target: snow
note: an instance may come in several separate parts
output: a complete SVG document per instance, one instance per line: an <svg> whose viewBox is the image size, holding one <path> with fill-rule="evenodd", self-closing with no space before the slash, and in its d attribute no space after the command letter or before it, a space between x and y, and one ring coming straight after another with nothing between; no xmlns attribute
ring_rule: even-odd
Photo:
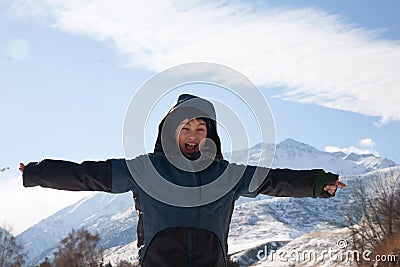
<svg viewBox="0 0 400 267"><path fill-rule="evenodd" d="M105 256L104 258L104 262L106 263L110 262L114 267L116 265L123 259L133 263L138 261L137 257L136 256L138 252L138 249L136 245L136 242L132 242L128 244L123 246L119 246L113 247L104 251Z"/></svg>

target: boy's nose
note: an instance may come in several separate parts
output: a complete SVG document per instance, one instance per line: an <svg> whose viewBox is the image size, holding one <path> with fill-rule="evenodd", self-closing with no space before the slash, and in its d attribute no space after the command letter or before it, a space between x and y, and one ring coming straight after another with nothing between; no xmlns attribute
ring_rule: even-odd
<svg viewBox="0 0 400 267"><path fill-rule="evenodd" d="M195 139L195 132L190 131L188 134L188 138L191 139Z"/></svg>

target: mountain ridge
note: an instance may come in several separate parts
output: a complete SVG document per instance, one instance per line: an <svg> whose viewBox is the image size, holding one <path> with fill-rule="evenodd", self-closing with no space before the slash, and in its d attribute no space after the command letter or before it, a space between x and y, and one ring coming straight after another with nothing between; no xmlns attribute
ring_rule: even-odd
<svg viewBox="0 0 400 267"><path fill-rule="evenodd" d="M271 166L265 166L263 167L302 169L307 169L322 168L327 171L341 175L353 175L372 171L384 168L397 166L397 163L389 159L368 154L359 155L354 153L346 154L343 152L328 152L319 150L312 146L295 140L291 138L287 138L275 146L275 151ZM269 151L273 150L274 145L270 144L263 144L259 143L248 150L235 151L235 163L257 165L261 163L260 167L271 162L269 154L268 156ZM267 155L267 158L260 158L260 155ZM229 157L228 153L223 154Z"/></svg>

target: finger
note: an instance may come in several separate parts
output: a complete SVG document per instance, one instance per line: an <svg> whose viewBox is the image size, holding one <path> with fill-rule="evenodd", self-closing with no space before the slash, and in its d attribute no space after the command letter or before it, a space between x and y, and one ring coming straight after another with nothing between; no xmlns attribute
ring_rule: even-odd
<svg viewBox="0 0 400 267"><path fill-rule="evenodd" d="M346 184L343 183L338 180L335 182L335 185L341 187L342 188L346 188L347 187Z"/></svg>
<svg viewBox="0 0 400 267"><path fill-rule="evenodd" d="M335 185L326 185L324 188L325 191L334 190L338 189L337 188L337 186Z"/></svg>
<svg viewBox="0 0 400 267"><path fill-rule="evenodd" d="M330 194L332 195L335 194L336 190L337 190L337 186L332 185L328 185L324 187L324 190Z"/></svg>

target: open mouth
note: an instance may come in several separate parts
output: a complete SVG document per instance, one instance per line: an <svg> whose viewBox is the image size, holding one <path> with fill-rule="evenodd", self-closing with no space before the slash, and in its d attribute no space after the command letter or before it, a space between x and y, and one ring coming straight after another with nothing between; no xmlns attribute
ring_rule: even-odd
<svg viewBox="0 0 400 267"><path fill-rule="evenodd" d="M185 147L187 151L194 151L198 146L198 144L189 142L187 143L185 143Z"/></svg>

